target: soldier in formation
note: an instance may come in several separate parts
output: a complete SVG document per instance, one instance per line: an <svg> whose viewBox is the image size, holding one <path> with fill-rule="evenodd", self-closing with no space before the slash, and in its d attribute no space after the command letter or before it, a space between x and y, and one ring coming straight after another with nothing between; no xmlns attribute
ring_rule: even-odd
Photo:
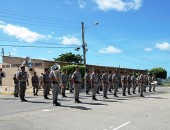
<svg viewBox="0 0 170 130"><path fill-rule="evenodd" d="M79 71L80 69L77 65L76 69L71 78L73 83L74 91L75 103L82 103L79 99L79 95L82 83L82 77L80 72Z"/></svg>
<svg viewBox="0 0 170 130"><path fill-rule="evenodd" d="M28 78L28 74L25 70L25 66L21 66L21 69L17 72L16 77L19 82L19 90L20 100L21 102L26 101L27 101L25 98L26 86L29 85L28 80L29 76Z"/></svg>

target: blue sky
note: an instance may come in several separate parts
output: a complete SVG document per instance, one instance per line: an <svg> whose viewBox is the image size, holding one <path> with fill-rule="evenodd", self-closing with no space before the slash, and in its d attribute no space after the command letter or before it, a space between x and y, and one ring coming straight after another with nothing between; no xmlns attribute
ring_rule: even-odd
<svg viewBox="0 0 170 130"><path fill-rule="evenodd" d="M150 69L154 67L163 67L168 71L168 75L170 75L170 62L169 58L170 52L170 25L169 27L170 19L170 9L169 7L170 1L166 0L49 0L0 0L0 47L5 49L5 55L9 55L21 57L29 56L31 58L51 60L63 53L70 52L82 55L82 47L79 52L73 49L82 45L81 32L81 22L85 22L85 40L87 44L88 51L87 52L87 63L91 64L118 67L118 66L127 68L142 69ZM22 48L16 46L38 46L31 48ZM95 21L100 23L96 26L94 25ZM53 47L51 48L41 48L42 46L47 47ZM14 45L9 47L1 45ZM64 47L62 48L53 48L55 47Z"/></svg>

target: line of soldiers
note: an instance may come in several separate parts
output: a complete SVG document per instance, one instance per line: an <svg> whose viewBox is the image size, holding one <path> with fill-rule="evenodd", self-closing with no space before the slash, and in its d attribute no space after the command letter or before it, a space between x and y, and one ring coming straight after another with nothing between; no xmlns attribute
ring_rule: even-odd
<svg viewBox="0 0 170 130"><path fill-rule="evenodd" d="M125 72L121 75L118 71L114 71L114 72L106 70L102 72L96 69L95 68L91 74L88 70L87 73L86 71L85 78L83 79L78 66L76 67L75 72L69 75L68 75L66 70L65 70L61 73L60 71L59 73L60 66L56 64L56 65L52 66L51 71L47 68L43 71L45 72L41 74L41 77L43 78L39 79L35 71L31 79L33 88L33 92L34 96L38 96L38 89L40 85L40 83L43 87L43 91L44 99L49 99L48 97L50 89L52 90L52 96L53 104L54 106L58 106L62 105L58 102L58 94L61 93L62 97L67 97L65 93L67 85L69 85L70 94L71 93L75 92L74 93L75 103L82 103L79 99L79 94L81 90L81 88L83 84L83 80L86 80L85 84L86 94L89 95L90 88L92 92L92 100L97 100L96 95L96 94L100 94L99 91L103 89L103 97L104 99L108 99L108 98L107 94L109 90L111 93L113 89L114 90L113 95L114 97L118 97L117 93L120 86L122 86L123 97L124 96L126 96L126 88L127 90L127 94L131 96L131 87L132 89L133 94L136 94L136 89L138 86L138 93L140 93L140 97L144 97L143 92L146 92L146 88L149 84L149 91L150 93L153 86L153 91L155 91L156 83L156 78L155 76L139 74L141 75L137 76L134 74L130 75ZM28 80L29 77L28 74L25 70L25 66L21 66L21 68L14 77L15 88L14 91L14 96L16 97L20 96L20 99L23 103L23 101L27 101L25 98L26 85L29 85Z"/></svg>

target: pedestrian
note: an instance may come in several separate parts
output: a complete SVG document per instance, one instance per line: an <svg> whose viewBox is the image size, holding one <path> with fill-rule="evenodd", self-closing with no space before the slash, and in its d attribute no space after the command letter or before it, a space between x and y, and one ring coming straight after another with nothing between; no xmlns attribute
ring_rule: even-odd
<svg viewBox="0 0 170 130"><path fill-rule="evenodd" d="M22 65L21 68L22 69L18 71L16 75L16 77L19 82L19 90L20 100L21 102L26 101L28 100L25 99L26 85L29 85L28 78L29 78L28 74L25 70L25 66Z"/></svg>
<svg viewBox="0 0 170 130"><path fill-rule="evenodd" d="M80 69L78 65L76 68L76 69L71 78L72 78L74 90L75 103L82 103L79 99L79 95L82 83L82 79L81 74L79 71Z"/></svg>
<svg viewBox="0 0 170 130"><path fill-rule="evenodd" d="M52 94L53 104L55 106L60 106L62 105L58 102L58 98L59 88L62 83L61 75L59 71L60 69L60 65L58 64L56 64L51 67L51 71L49 75L49 77L52 82L52 88L51 86L52 90Z"/></svg>
<svg viewBox="0 0 170 130"><path fill-rule="evenodd" d="M50 99L48 98L49 88L51 88L51 79L49 77L49 70L50 69L46 68L44 70L43 79L44 88L43 86L44 89L43 90L44 95L44 99Z"/></svg>
<svg viewBox="0 0 170 130"><path fill-rule="evenodd" d="M97 70L98 80L97 92L95 93L100 94L100 92L98 91L102 91L102 72L99 70Z"/></svg>
<svg viewBox="0 0 170 130"><path fill-rule="evenodd" d="M140 87L140 97L144 97L143 93L145 85L145 78L143 74L141 73L139 77Z"/></svg>
<svg viewBox="0 0 170 130"><path fill-rule="evenodd" d="M153 92L156 92L155 88L156 88L157 83L157 79L155 75L153 75L152 78L152 80Z"/></svg>
<svg viewBox="0 0 170 130"><path fill-rule="evenodd" d="M66 88L68 83L68 79L67 70L66 69L62 71L64 72L61 74L62 84L61 89L62 93L61 91L62 97L67 97L65 94Z"/></svg>
<svg viewBox="0 0 170 130"><path fill-rule="evenodd" d="M114 89L114 97L119 97L117 95L117 91L119 84L119 78L118 80L119 76L118 78L118 73L119 72L115 71L112 77L112 81Z"/></svg>
<svg viewBox="0 0 170 130"><path fill-rule="evenodd" d="M131 75L129 73L127 76L127 85L128 91L128 95L133 95L130 93L131 85L132 87L131 83L132 83L131 79Z"/></svg>
<svg viewBox="0 0 170 130"><path fill-rule="evenodd" d="M33 90L33 94L34 96L38 96L38 91L39 83L39 79L36 72L34 72L34 76L33 74L31 81L32 81Z"/></svg>
<svg viewBox="0 0 170 130"><path fill-rule="evenodd" d="M123 96L126 96L126 89L128 84L127 75L127 71L126 73L125 71L121 77L121 81L122 85Z"/></svg>
<svg viewBox="0 0 170 130"><path fill-rule="evenodd" d="M148 76L148 82L149 88L149 92L153 92L151 91L152 87L152 77L150 73Z"/></svg>
<svg viewBox="0 0 170 130"><path fill-rule="evenodd" d="M136 87L137 85L135 73L133 73L133 75L131 77L132 85L132 89L134 90L132 90L134 95L135 93L136 95Z"/></svg>
<svg viewBox="0 0 170 130"><path fill-rule="evenodd" d="M73 89L75 89L73 87L73 83L72 78L71 78L73 73L70 73L68 78L69 84L69 92L72 93L73 93Z"/></svg>
<svg viewBox="0 0 170 130"><path fill-rule="evenodd" d="M113 75L111 70L109 70L109 76L108 74L109 84L109 92L112 93L113 85L112 81L112 77Z"/></svg>
<svg viewBox="0 0 170 130"><path fill-rule="evenodd" d="M41 73L41 75L39 77L39 89L42 89L43 87L43 73Z"/></svg>
<svg viewBox="0 0 170 130"><path fill-rule="evenodd" d="M87 71L85 75L86 82L86 86L85 91L86 91L86 95L90 95L89 92L91 85L91 80L90 82L91 78L90 71Z"/></svg>
<svg viewBox="0 0 170 130"><path fill-rule="evenodd" d="M98 70L94 69L91 75L91 79L90 77L91 81L92 89L92 100L97 100L96 97L97 88L99 80L98 81L98 76L97 71Z"/></svg>
<svg viewBox="0 0 170 130"><path fill-rule="evenodd" d="M14 97L18 97L19 95L19 82L16 76L16 74L13 75L14 85Z"/></svg>
<svg viewBox="0 0 170 130"><path fill-rule="evenodd" d="M105 70L103 75L102 76L103 92L103 98L108 99L107 94L108 89L109 85L108 72L109 71Z"/></svg>

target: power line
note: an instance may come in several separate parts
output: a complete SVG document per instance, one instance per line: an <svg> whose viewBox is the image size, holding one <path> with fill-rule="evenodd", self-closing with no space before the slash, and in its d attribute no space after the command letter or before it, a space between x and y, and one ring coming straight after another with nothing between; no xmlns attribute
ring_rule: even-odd
<svg viewBox="0 0 170 130"><path fill-rule="evenodd" d="M28 46L14 45L0 45L0 46L7 47L19 47L28 48L26 47L31 48L75 48L75 46L64 46L66 47L62 46Z"/></svg>

